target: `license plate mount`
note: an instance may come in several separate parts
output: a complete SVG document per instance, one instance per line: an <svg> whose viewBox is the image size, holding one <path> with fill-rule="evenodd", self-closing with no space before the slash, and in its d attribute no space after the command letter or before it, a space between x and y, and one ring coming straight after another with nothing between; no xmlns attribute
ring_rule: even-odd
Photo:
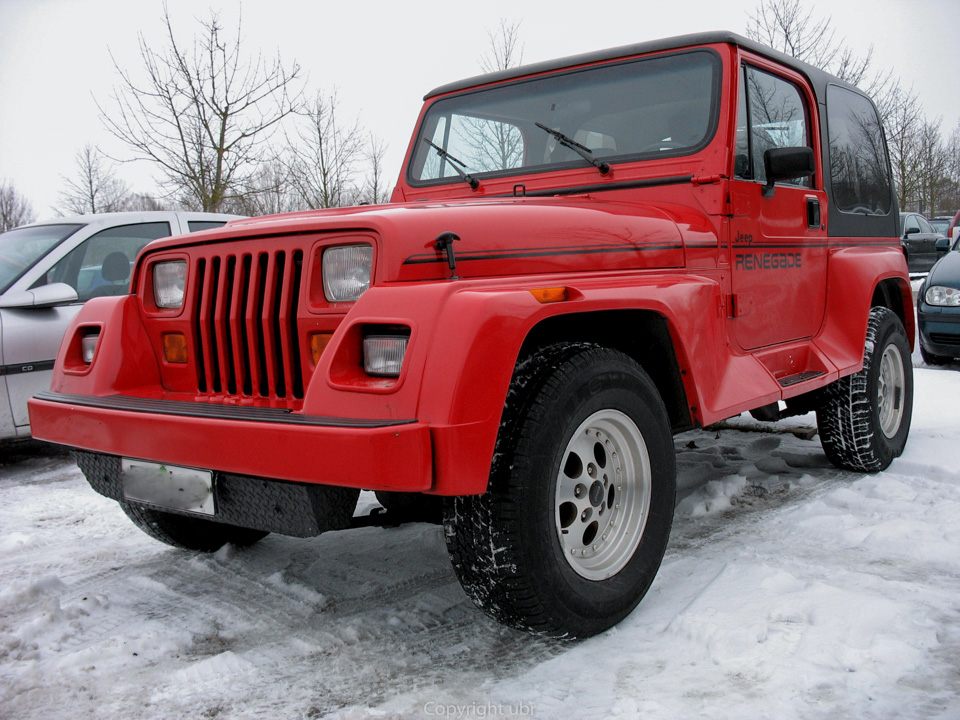
<svg viewBox="0 0 960 720"><path fill-rule="evenodd" d="M212 472L166 464L123 458L121 463L124 498L129 501L148 504L164 509L201 514L211 516L216 514Z"/></svg>

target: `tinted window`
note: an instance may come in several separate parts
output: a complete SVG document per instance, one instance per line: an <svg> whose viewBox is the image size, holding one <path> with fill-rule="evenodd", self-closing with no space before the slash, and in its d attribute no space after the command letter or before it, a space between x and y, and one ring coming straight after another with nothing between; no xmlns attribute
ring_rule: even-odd
<svg viewBox="0 0 960 720"><path fill-rule="evenodd" d="M98 296L125 294L129 285L130 272L137 254L151 240L170 236L170 225L166 222L129 225L105 229L93 235L59 261L37 285L53 282L64 282L74 287L81 302Z"/></svg>
<svg viewBox="0 0 960 720"><path fill-rule="evenodd" d="M890 174L881 124L875 109L868 99L847 89L831 85L827 91L828 109L827 113L833 201L841 211L884 215L890 212L892 199Z"/></svg>
<svg viewBox="0 0 960 720"><path fill-rule="evenodd" d="M798 88L790 82L752 67L745 67L738 109L735 174L741 178L765 182L764 151L774 148L809 146L806 106ZM809 178L799 178L786 183L807 186L810 182Z"/></svg>
<svg viewBox="0 0 960 720"><path fill-rule="evenodd" d="M909 231L919 232L920 226L916 215L909 214L901 217L902 230L902 234L905 234Z"/></svg>
<svg viewBox="0 0 960 720"><path fill-rule="evenodd" d="M195 232L222 227L226 221L188 221L188 229L190 233Z"/></svg>
<svg viewBox="0 0 960 720"><path fill-rule="evenodd" d="M950 221L949 219L935 219L930 221L930 223L936 232L938 232L942 234L946 234L949 227Z"/></svg>
<svg viewBox="0 0 960 720"><path fill-rule="evenodd" d="M409 177L414 184L459 181L454 163L470 175L498 174L505 175L537 169L544 170L585 165L587 161L536 124L555 130L607 162L692 152L704 146L716 128L719 60L713 52L696 51L554 75L461 94L435 102L430 108L419 131ZM450 154L444 158L429 142Z"/></svg>
<svg viewBox="0 0 960 720"><path fill-rule="evenodd" d="M4 292L19 278L57 245L84 225L78 224L50 224L28 227L16 228L0 234L0 292Z"/></svg>

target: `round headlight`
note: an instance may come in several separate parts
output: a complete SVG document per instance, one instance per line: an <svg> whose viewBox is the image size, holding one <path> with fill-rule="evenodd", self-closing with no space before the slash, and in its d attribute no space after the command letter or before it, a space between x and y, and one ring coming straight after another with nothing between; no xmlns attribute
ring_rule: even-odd
<svg viewBox="0 0 960 720"><path fill-rule="evenodd" d="M324 295L329 302L354 302L370 287L372 269L373 249L371 245L347 245L327 248L323 253L322 262L322 272Z"/></svg>
<svg viewBox="0 0 960 720"><path fill-rule="evenodd" d="M181 307L183 302L187 267L187 263L182 260L155 263L153 267L153 275L154 297L157 307L167 309L176 309Z"/></svg>
<svg viewBox="0 0 960 720"><path fill-rule="evenodd" d="M960 306L960 289L942 286L932 286L925 291L924 299L927 304L935 306L957 307Z"/></svg>

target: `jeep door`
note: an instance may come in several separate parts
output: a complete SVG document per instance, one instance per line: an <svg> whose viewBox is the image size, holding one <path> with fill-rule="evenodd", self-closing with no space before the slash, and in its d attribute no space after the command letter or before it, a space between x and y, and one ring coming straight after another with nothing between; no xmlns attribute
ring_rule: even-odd
<svg viewBox="0 0 960 720"><path fill-rule="evenodd" d="M811 148L814 158L819 158L813 96L800 76L760 58L746 56L739 69L736 133L730 194L732 214L728 231L733 294L731 311L736 341L746 350L816 335L825 313L825 282L827 257L826 196L822 188L822 175L817 167L813 175L782 180L768 186L765 153L778 148ZM805 156L804 150L792 154Z"/></svg>

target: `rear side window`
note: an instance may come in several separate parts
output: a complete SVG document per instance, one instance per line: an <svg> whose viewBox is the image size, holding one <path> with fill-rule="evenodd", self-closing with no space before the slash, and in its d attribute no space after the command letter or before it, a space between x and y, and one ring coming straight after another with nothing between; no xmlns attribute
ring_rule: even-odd
<svg viewBox="0 0 960 720"><path fill-rule="evenodd" d="M188 223L188 231L191 233L211 229L222 227L226 221L198 221L190 220Z"/></svg>
<svg viewBox="0 0 960 720"><path fill-rule="evenodd" d="M829 147L831 164L830 175L834 203L839 210L851 213L885 215L890 212L892 200L891 177L880 119L873 105L866 97L842 87L830 85L827 92Z"/></svg>

